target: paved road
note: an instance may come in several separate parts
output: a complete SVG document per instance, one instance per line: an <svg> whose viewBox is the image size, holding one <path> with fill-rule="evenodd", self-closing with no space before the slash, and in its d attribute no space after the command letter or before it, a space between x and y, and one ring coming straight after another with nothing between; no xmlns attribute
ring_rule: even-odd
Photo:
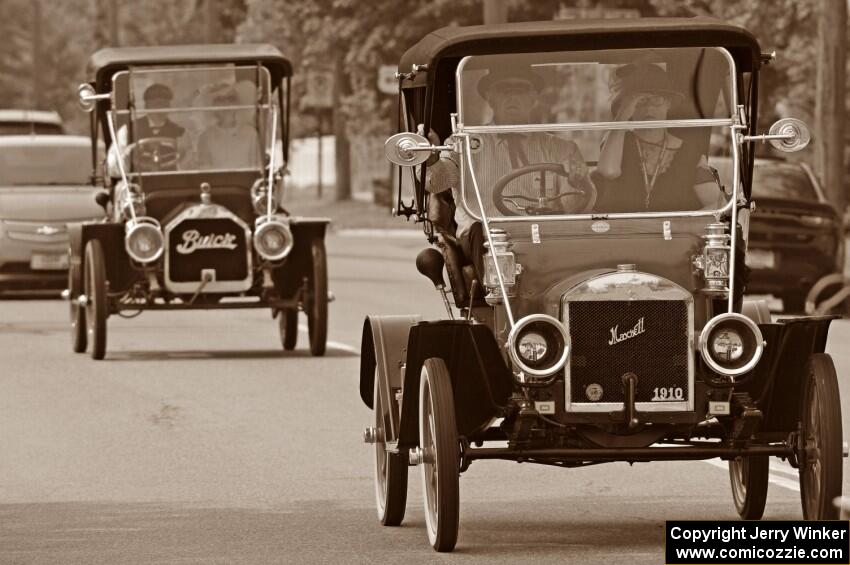
<svg viewBox="0 0 850 565"><path fill-rule="evenodd" d="M65 322L65 304L57 300L3 300L0 309L0 563L126 564L145 563L379 563L383 562L536 563L661 563L664 519L729 519L735 517L725 467L703 462L604 465L575 471L503 462L478 462L461 478L462 512L458 548L452 556L435 555L426 542L417 469L412 469L407 518L402 528L380 528L374 516L370 450L361 443L361 431L371 417L357 393L359 333L365 313L404 313L414 309L436 318L442 309L428 282L414 271L413 258L421 240L335 236L329 240L331 287L338 299L331 307L331 344L326 358L312 359L302 348L290 354L280 351L276 327L265 311L147 313L135 320L110 319L108 359L100 363L71 353ZM766 516L772 519L801 517L793 470L777 464ZM850 323L836 323L829 344L843 375L850 376ZM850 414L850 387L843 387L845 413Z"/></svg>

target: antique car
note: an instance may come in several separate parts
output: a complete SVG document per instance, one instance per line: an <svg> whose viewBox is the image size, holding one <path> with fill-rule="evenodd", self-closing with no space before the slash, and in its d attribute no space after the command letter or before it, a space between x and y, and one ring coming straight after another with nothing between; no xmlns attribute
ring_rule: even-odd
<svg viewBox="0 0 850 565"><path fill-rule="evenodd" d="M280 205L288 157L291 65L276 48L268 45L202 45L103 49L93 54L89 63L91 78L77 90L82 107L91 113L92 148L102 136L108 155L103 163L92 153L95 182L104 188L98 199L107 213L106 221L77 224L70 231L70 266L68 283L73 351L82 353L90 346L93 359L105 357L108 318L112 314L130 318L145 310L269 308L277 319L283 348L289 350L297 344L299 310L306 313L311 354L323 355L326 345L328 309L327 271L324 238L329 219L293 216Z"/></svg>
<svg viewBox="0 0 850 565"><path fill-rule="evenodd" d="M747 30L710 18L624 20L575 20L444 28L428 34L404 54L399 65L401 131L385 143L388 159L411 170L416 197L405 203L399 186L398 213L421 221L430 246L416 257L417 268L434 284L446 308L446 319L425 321L418 316L368 316L363 325L359 396L374 413L363 439L374 446L376 508L382 525L399 525L405 514L408 465L420 466L428 540L436 551L451 551L456 545L459 522L459 475L478 459L501 459L571 468L615 461L638 462L719 458L728 461L734 504L742 519L760 519L766 502L769 457L784 459L799 470L803 515L809 519L835 518L833 499L841 493L843 443L836 371L825 347L831 317L803 317L773 322L764 302L744 302L754 143L766 141L789 152L807 144L809 131L798 119L779 120L767 133L756 133L759 69L771 60ZM726 179L711 164L714 143L722 145L733 164Z"/></svg>
<svg viewBox="0 0 850 565"><path fill-rule="evenodd" d="M807 295L815 283L825 276L844 272L845 246L841 217L829 202L811 168L806 163L794 163L773 159L756 158L754 166L752 197L756 207L751 215L747 263L751 270L747 291L752 294L771 294L782 299L783 312L791 314L803 313ZM836 288L826 289L821 299L834 295Z"/></svg>
<svg viewBox="0 0 850 565"><path fill-rule="evenodd" d="M62 290L66 287L68 267L68 223L100 219L104 212L94 199L97 190L90 185L91 168L87 165L91 142L87 137L66 135L2 135L0 139L0 291Z"/></svg>

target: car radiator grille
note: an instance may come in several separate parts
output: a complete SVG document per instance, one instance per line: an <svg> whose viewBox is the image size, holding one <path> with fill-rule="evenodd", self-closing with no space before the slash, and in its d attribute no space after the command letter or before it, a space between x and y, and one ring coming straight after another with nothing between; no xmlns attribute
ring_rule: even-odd
<svg viewBox="0 0 850 565"><path fill-rule="evenodd" d="M664 401L687 401L689 394L690 347L689 342L689 311L687 302L679 300L608 300L604 301L576 301L567 303L567 315L572 347L568 376L571 403L623 403L625 397L621 377L629 371L638 376L636 401L659 403L659 396L663 395Z"/></svg>
<svg viewBox="0 0 850 565"><path fill-rule="evenodd" d="M247 243L243 227L231 219L224 218L186 219L176 225L168 235L168 264L170 281L177 283L196 282L201 281L204 270L215 270L215 281L241 281L248 277ZM209 248L199 244L207 238L218 242L218 246Z"/></svg>

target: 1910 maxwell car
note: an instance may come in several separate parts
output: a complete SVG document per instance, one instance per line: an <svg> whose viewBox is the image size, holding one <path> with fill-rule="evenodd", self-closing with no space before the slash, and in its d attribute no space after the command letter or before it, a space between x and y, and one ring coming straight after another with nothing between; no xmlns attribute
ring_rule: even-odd
<svg viewBox="0 0 850 565"><path fill-rule="evenodd" d="M416 316L369 316L363 327L360 395L375 417L364 438L374 445L377 509L383 525L399 525L405 512L408 465L420 465L428 539L437 551L450 551L457 543L460 475L477 459L503 459L573 468L614 461L727 459L735 505L741 518L760 519L766 501L769 456L781 457L799 470L803 515L810 520L837 517L832 500L841 493L843 449L838 385L832 361L824 350L831 317L811 317L772 321L763 302L743 302L754 142L768 141L787 152L802 148L808 141L807 127L796 119L779 120L767 134L756 134L759 68L770 61L747 30L711 19L586 20L445 28L429 34L405 53L399 67L402 132L386 142L389 159L414 171L415 201L398 209L422 221L432 246L417 257L417 265L442 294L448 316L444 321L422 321ZM735 163L724 179L711 164L715 155ZM453 308L443 281L447 272Z"/></svg>
<svg viewBox="0 0 850 565"><path fill-rule="evenodd" d="M79 224L71 228L69 289L73 350L82 353L90 342L94 359L105 356L107 319L111 314L129 317L143 310L241 308L270 308L278 317L283 348L294 349L298 333L298 311L303 309L307 315L311 353L322 356L326 343L328 293L324 238L328 219L291 216L281 205L289 138L289 87L291 65L276 48L266 45L208 45L103 49L90 58L91 82L79 86L80 105L92 114L91 124L93 180L106 188L98 199L108 215L104 222ZM95 150L101 132L109 152L105 164L98 163Z"/></svg>

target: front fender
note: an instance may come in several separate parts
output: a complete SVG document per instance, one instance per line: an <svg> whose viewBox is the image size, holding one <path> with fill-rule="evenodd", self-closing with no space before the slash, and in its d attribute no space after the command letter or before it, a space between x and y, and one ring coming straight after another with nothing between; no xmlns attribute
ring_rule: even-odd
<svg viewBox="0 0 850 565"><path fill-rule="evenodd" d="M454 398L457 429L459 435L470 436L485 429L493 419L501 415L513 390L514 381L493 333L487 325L467 320L445 320L433 322L421 322L410 329L405 365L401 419L399 426L398 449L408 449L418 444L419 383L423 364L427 359L436 357L444 360L451 376Z"/></svg>
<svg viewBox="0 0 850 565"><path fill-rule="evenodd" d="M782 319L777 323L758 323L765 340L764 352L751 377L743 384L735 387L736 392L748 392L765 415L759 431L788 433L796 431L801 415L800 411L807 366L812 353L824 353L830 324L834 316L812 316Z"/></svg>

